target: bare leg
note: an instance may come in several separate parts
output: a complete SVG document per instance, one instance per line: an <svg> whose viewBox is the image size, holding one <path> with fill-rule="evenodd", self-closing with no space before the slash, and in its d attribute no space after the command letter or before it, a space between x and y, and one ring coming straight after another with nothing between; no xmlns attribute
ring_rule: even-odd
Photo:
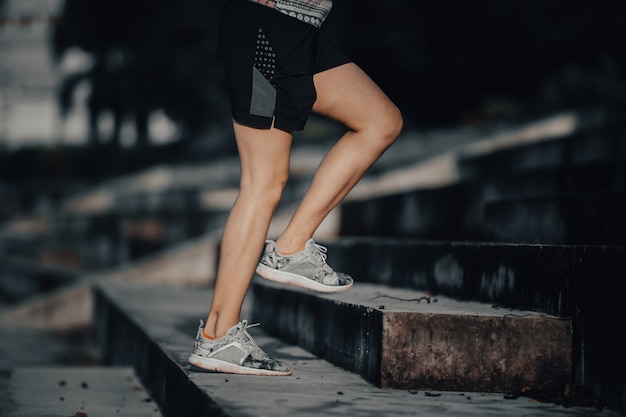
<svg viewBox="0 0 626 417"><path fill-rule="evenodd" d="M277 241L277 249L283 253L291 253L303 248L307 240L311 238L320 224L328 214L347 194L362 177L369 168L396 139L402 129L402 118L398 109L371 79L356 64L346 64L315 75L314 80L318 97L313 110L344 123L350 130L335 145L326 156L318 168L310 187L286 229Z"/></svg>
<svg viewBox="0 0 626 417"><path fill-rule="evenodd" d="M204 332L208 337L221 337L240 320L240 311L266 237L272 216L276 208L288 177L290 152L292 135L277 129L261 130L235 124L234 129L242 168L240 190L225 227L222 239L216 285L210 312Z"/></svg>
<svg viewBox="0 0 626 417"><path fill-rule="evenodd" d="M365 73L352 63L317 74L314 78L318 96L313 111L341 121L351 130L342 137L322 161L308 191L287 228L277 243L280 252L292 252L303 247L329 212L342 200L368 169L395 140L402 127L402 118L397 108ZM242 166L241 190L224 230L217 280L211 309L204 333L211 337L219 337L240 320L240 310L256 266L270 223L288 176L291 135L278 129L259 130L235 124L235 133Z"/></svg>

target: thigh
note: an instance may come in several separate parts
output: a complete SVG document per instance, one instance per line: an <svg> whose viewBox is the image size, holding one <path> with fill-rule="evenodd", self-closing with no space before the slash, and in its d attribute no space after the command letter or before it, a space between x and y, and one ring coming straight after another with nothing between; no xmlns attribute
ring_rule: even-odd
<svg viewBox="0 0 626 417"><path fill-rule="evenodd" d="M257 186L263 188L286 180L289 171L290 153L292 138L292 134L273 127L269 129L257 129L234 122L234 129L242 170L242 186Z"/></svg>
<svg viewBox="0 0 626 417"><path fill-rule="evenodd" d="M370 123L380 120L386 120L390 117L395 116L398 110L396 106L366 73L354 63L348 63L327 70L314 75L314 82L317 93L317 99L313 107L314 112L330 117L343 123L349 128L356 131L360 130Z"/></svg>

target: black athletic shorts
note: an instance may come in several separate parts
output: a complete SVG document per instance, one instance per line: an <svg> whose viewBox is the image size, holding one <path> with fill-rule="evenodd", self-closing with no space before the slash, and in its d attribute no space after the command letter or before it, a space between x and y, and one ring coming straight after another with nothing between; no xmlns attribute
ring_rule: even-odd
<svg viewBox="0 0 626 417"><path fill-rule="evenodd" d="M220 16L220 50L224 63L230 93L232 114L235 122L255 128L271 128L273 120L276 128L286 131L302 130L317 97L313 81L314 74L352 61L321 31L313 26L268 7L246 0L226 0Z"/></svg>

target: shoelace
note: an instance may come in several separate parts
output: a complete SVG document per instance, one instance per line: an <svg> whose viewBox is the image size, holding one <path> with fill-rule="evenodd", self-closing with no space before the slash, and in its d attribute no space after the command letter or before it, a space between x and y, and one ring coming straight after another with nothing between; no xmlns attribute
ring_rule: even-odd
<svg viewBox="0 0 626 417"><path fill-rule="evenodd" d="M277 252L275 251L274 251L267 253L265 256L265 263L274 268L278 267L277 266Z"/></svg>
<svg viewBox="0 0 626 417"><path fill-rule="evenodd" d="M242 323L242 330L246 331L249 328L253 327L260 326L260 323L248 324L248 321L246 320L242 320L241 325Z"/></svg>
<svg viewBox="0 0 626 417"><path fill-rule="evenodd" d="M313 246L316 252L321 258L322 262L326 263L327 255L326 256L327 250L327 248L319 244L315 243L313 243Z"/></svg>
<svg viewBox="0 0 626 417"><path fill-rule="evenodd" d="M248 324L248 320L242 320L241 325L241 329L245 334L248 343L249 343L254 347L250 350L249 354L253 359L260 360L272 360L256 343L256 342L247 331L247 329L253 327L260 326L260 323Z"/></svg>
<svg viewBox="0 0 626 417"><path fill-rule="evenodd" d="M248 324L248 320L242 320L241 323L240 329L246 336L249 341L257 347L256 343L252 337L247 331L247 329L253 327L260 326L260 323Z"/></svg>
<svg viewBox="0 0 626 417"><path fill-rule="evenodd" d="M331 274L335 271L326 263L327 255L326 256L327 251L326 247L319 244L313 242L313 249L315 254L320 257L322 263L321 268L316 275L318 275L320 272L325 275ZM317 277L320 278L322 277Z"/></svg>

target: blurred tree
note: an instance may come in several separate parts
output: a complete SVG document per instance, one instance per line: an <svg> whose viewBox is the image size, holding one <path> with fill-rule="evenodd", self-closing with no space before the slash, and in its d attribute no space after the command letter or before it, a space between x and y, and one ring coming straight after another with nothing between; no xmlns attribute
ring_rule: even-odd
<svg viewBox="0 0 626 417"><path fill-rule="evenodd" d="M93 56L93 66L82 73L69 74L62 82L59 95L61 108L65 113L69 110L76 87L83 81L89 81L91 91L88 99L91 143L100 142L98 126L101 115L107 111L113 116L114 126L111 140L118 144L122 124L127 119L133 119L139 146L149 143L148 126L150 114L159 108L178 125L182 138L194 138L210 123L223 118L226 113L221 68L217 55L217 19L221 2L205 0L66 0L60 21L53 34L52 41L53 54L59 61L70 48L79 48Z"/></svg>

